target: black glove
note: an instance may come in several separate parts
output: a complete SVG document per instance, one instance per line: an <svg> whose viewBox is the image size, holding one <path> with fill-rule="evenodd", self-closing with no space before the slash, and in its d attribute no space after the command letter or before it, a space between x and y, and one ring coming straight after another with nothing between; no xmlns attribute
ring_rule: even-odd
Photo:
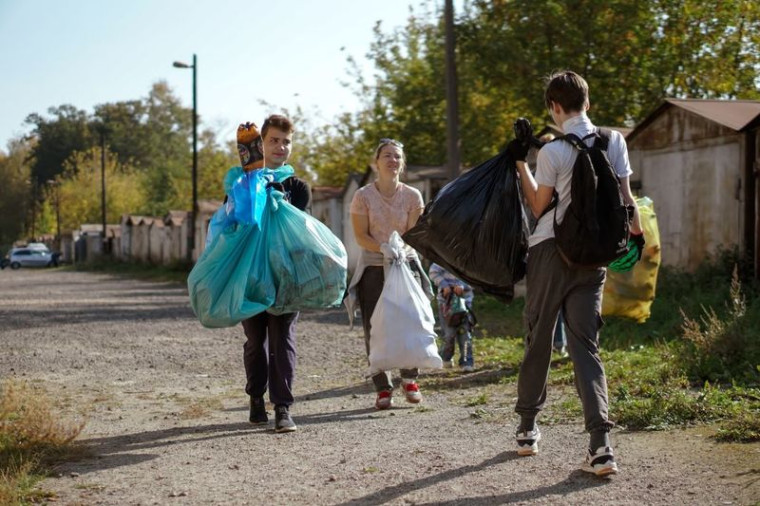
<svg viewBox="0 0 760 506"><path fill-rule="evenodd" d="M533 129L529 120L525 118L519 118L513 123L513 128L515 135L515 139L508 144L507 150L516 161L525 161L529 150L531 146L539 149L545 144L533 136Z"/></svg>
<svg viewBox="0 0 760 506"><path fill-rule="evenodd" d="M641 259L645 245L645 241L643 233L641 234L630 234L630 240L637 248L638 257L637 258L637 262Z"/></svg>
<svg viewBox="0 0 760 506"><path fill-rule="evenodd" d="M632 270L637 262L641 260L645 243L643 234L631 234L628 243L629 251L625 254L608 265L610 270L617 272L628 272Z"/></svg>
<svg viewBox="0 0 760 506"><path fill-rule="evenodd" d="M266 189L268 189L272 188L282 193L286 193L284 187L281 183L277 182L270 182L266 185Z"/></svg>
<svg viewBox="0 0 760 506"><path fill-rule="evenodd" d="M514 139L510 141L506 148L507 152L510 154L515 161L520 161L525 162L527 157L528 152L530 148L530 144L522 141L518 139Z"/></svg>

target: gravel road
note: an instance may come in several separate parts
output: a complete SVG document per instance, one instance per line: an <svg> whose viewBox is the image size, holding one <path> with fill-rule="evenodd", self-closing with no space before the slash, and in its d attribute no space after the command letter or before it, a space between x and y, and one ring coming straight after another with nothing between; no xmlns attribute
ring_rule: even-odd
<svg viewBox="0 0 760 506"><path fill-rule="evenodd" d="M201 327L190 310L184 285L148 282L59 269L0 271L0 374L41 384L53 397L63 416L78 410L86 413L87 424L78 441L87 451L83 459L62 464L40 486L56 494L51 504L82 505L449 505L546 504L675 505L757 504L760 499L760 445L717 444L707 437L710 428L651 433L616 431L612 436L622 473L609 479L597 479L578 470L587 438L579 422L544 425L540 455L518 459L513 446L515 385L492 381L499 371L481 369L470 375L430 370L419 380L425 401L416 407L397 399L395 409L376 413L371 385L364 377L366 366L360 328L350 329L343 311L302 314L299 326L299 360L292 413L299 431L289 434L275 434L272 425L263 428L247 424L247 398L243 392L242 331L240 327L212 330ZM550 403L572 393L551 391Z"/></svg>

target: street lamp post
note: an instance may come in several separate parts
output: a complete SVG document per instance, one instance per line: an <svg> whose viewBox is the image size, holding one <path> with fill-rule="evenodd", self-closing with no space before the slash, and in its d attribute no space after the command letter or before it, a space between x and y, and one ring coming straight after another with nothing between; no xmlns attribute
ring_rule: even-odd
<svg viewBox="0 0 760 506"><path fill-rule="evenodd" d="M196 219L198 214L197 191L197 172L198 162L197 139L197 57L193 53L193 61L192 65L177 61L172 64L176 68L192 68L193 119L193 154L192 177L192 202L191 225L189 231L187 242L187 261L192 264L194 258Z"/></svg>

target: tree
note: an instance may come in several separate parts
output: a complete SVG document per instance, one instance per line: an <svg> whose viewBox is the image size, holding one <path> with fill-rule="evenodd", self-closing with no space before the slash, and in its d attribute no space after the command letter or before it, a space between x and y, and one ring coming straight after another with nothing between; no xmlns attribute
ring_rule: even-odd
<svg viewBox="0 0 760 506"><path fill-rule="evenodd" d="M18 138L10 141L8 145L9 150L7 155L0 151L0 202L0 249L4 249L25 234L27 229L27 218L31 217L32 197L32 180L30 168L26 161L32 150L32 146L29 140L22 138Z"/></svg>
<svg viewBox="0 0 760 506"><path fill-rule="evenodd" d="M89 127L90 118L86 112L78 109L71 105L48 108L48 113L53 118L45 118L34 112L25 119L26 124L35 125L30 137L34 140L31 152L31 173L35 183L39 187L62 172L65 163L74 152L85 151L93 145L93 139Z"/></svg>
<svg viewBox="0 0 760 506"><path fill-rule="evenodd" d="M551 121L543 102L543 79L554 70L569 68L582 74L590 84L592 109L589 114L598 125L633 126L668 96L698 98L760 98L760 5L749 0L654 0L646 3L633 0L472 0L456 18L462 164L469 167L495 154L513 136L512 124L517 117L526 116L539 128ZM405 144L410 164L442 165L445 160L444 45L441 10L426 11L423 3L419 15L411 10L406 27L385 33L378 22L368 55L376 70L371 78L362 76L352 58L354 92L363 99L361 111L338 117L334 125L316 128L310 153L322 178L338 182L358 162L354 149L367 151L380 137L395 137Z"/></svg>
<svg viewBox="0 0 760 506"><path fill-rule="evenodd" d="M101 161L99 148L94 148L84 152L78 152L65 165L65 173L57 178L61 221L61 228L63 232L75 229L84 223L101 223ZM106 222L111 223L119 223L123 214L134 214L142 212L147 208L145 195L142 190L145 174L131 167L118 164L115 156L107 156L105 168L106 178Z"/></svg>

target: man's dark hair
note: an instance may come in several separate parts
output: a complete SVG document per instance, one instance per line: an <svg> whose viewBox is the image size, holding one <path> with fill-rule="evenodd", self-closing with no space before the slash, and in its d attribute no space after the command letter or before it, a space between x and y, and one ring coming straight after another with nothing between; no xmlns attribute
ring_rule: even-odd
<svg viewBox="0 0 760 506"><path fill-rule="evenodd" d="M589 102L589 94L588 85L584 78L574 72L565 69L564 71L554 72L546 78L545 103L547 108L551 108L551 103L555 102L562 106L564 112L581 112L585 110Z"/></svg>
<svg viewBox="0 0 760 506"><path fill-rule="evenodd" d="M277 114L273 114L266 118L263 124L261 131L261 135L262 139L266 137L269 128L272 127L276 128L284 132L289 134L294 132L294 128L292 123L287 117Z"/></svg>

